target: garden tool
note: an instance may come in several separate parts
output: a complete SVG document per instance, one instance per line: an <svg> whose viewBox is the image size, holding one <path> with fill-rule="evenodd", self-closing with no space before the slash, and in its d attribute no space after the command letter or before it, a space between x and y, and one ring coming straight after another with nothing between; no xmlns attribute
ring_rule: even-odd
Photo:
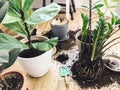
<svg viewBox="0 0 120 90"><path fill-rule="evenodd" d="M65 78L65 82L66 86L68 86L70 82L70 76L69 78L70 71L68 67L66 66L63 66L59 67L59 72L60 76Z"/></svg>

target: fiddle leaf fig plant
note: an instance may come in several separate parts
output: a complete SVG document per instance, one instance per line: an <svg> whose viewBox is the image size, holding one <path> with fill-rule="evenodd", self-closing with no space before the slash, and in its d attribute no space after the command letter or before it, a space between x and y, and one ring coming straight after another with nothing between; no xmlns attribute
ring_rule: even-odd
<svg viewBox="0 0 120 90"><path fill-rule="evenodd" d="M34 11L32 10L31 6L34 0L7 0L9 3L9 8L7 14L2 22L3 26L4 25L15 32L22 37L26 38L28 39L28 43L26 44L20 42L14 38L9 35L2 33L0 35L1 39L0 37L0 49L7 48L9 50L11 50L13 47L14 45L16 48L18 47L22 48L20 49L22 50L30 48L33 48L44 51L49 50L54 46L57 44L58 40L58 38L54 38L50 40L45 41L44 43L42 42L38 43L40 44L34 43L32 43L31 40L32 33L35 28L37 24L40 24L47 21L51 19L57 15L61 8L60 6L55 3L51 3L51 4L45 7L43 7ZM8 42L9 44L9 45L7 44Z"/></svg>

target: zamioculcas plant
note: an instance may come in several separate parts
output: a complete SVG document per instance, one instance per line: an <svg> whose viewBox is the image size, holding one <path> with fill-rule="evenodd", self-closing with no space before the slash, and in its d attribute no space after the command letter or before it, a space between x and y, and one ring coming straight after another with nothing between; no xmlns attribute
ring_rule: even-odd
<svg viewBox="0 0 120 90"><path fill-rule="evenodd" d="M108 22L106 18L104 13L102 12L101 12L100 8L104 6L103 4L94 4L92 7L92 0L89 0L89 16L84 14L83 12L81 15L83 22L83 24L80 36L78 38L80 41L80 60L78 61L76 61L71 70L72 70L74 78L75 78L79 81L86 81L84 82L90 81L94 81L100 78L101 78L102 74L104 70L104 64L102 60L102 56L104 55L105 51L109 49L111 47L118 43L120 42L118 42L114 44L110 45L112 42L120 38L120 37L117 37L112 40L108 42L106 42L108 39L118 31L119 31L119 27L115 32L115 26L119 26L120 22L120 19L119 19L112 13L111 12L112 16L111 22ZM96 11L97 15L98 15L98 19L95 24L95 28L92 28L92 21L93 23L92 16L92 12L93 10Z"/></svg>

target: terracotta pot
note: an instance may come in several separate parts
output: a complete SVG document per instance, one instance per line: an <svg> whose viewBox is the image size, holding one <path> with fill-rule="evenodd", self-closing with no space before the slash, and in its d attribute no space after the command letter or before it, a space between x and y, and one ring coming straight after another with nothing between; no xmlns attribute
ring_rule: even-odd
<svg viewBox="0 0 120 90"><path fill-rule="evenodd" d="M30 76L35 77L40 77L46 74L48 71L51 65L51 62L53 53L53 49L49 49L51 50L47 51L44 53L38 56L30 58L26 58L18 57L17 59L21 65ZM34 36L30 39L35 40L46 40L49 39L43 36ZM27 42L27 39L23 39L22 42L25 42L23 43Z"/></svg>
<svg viewBox="0 0 120 90"><path fill-rule="evenodd" d="M28 88L27 82L25 77L24 74L20 73L22 72L12 71L8 71L10 72L5 72L1 74L3 78L8 77L8 75L10 75L14 73L19 74L23 79L23 84L21 89L19 90L27 90ZM13 79L12 78L12 80L13 80Z"/></svg>

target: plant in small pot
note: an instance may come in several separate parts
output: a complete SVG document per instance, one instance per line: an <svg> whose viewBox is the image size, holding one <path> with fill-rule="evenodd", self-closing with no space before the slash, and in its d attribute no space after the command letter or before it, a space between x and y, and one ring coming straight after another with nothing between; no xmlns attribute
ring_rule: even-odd
<svg viewBox="0 0 120 90"><path fill-rule="evenodd" d="M61 17L55 17L55 18L51 20L51 28L52 32L55 37L58 37L59 40L65 40L69 38L68 33L69 24L69 20L67 18Z"/></svg>
<svg viewBox="0 0 120 90"><path fill-rule="evenodd" d="M117 37L112 40L111 39L108 43L107 41L110 37L120 30L119 28L116 30L115 31L115 26L117 26L116 29L119 26L120 22L120 21L112 12L111 22L108 22L105 16L105 14L99 9L104 5L102 4L94 4L92 7L92 0L89 0L89 16L84 14L85 13L81 13L82 21L83 19L83 24L81 32L77 33L77 37L76 43L77 41L78 45L80 51L79 60L75 62L71 69L73 74L73 78L74 78L80 83L84 83L82 84L94 82L97 80L99 81L99 80L102 76L104 69L105 66L102 60L102 56L104 55L105 51L109 49L111 47L118 43L118 42L114 44L110 45L111 43L120 38L120 37ZM96 10L97 11L98 19L95 24L96 24L95 27L92 28L92 10Z"/></svg>
<svg viewBox="0 0 120 90"><path fill-rule="evenodd" d="M60 10L60 6L55 3L53 3L45 7L43 7L34 11L32 11L31 6L34 0L8 0L10 5L8 12L4 19L2 23L3 24L7 27L16 32L20 36L25 38L26 39L22 40L23 42L18 41L18 40L11 36L3 33L0 33L0 49L6 48L6 49L10 50L14 47L15 48L20 48L21 50L21 51L17 59L26 71L27 73L33 77L40 77L46 74L48 71L50 67L52 56L52 48L57 44L58 40L58 38L53 38L48 40L46 37L35 35L37 36L33 36L31 35L36 25L42 23L51 19L55 16L57 15Z"/></svg>

